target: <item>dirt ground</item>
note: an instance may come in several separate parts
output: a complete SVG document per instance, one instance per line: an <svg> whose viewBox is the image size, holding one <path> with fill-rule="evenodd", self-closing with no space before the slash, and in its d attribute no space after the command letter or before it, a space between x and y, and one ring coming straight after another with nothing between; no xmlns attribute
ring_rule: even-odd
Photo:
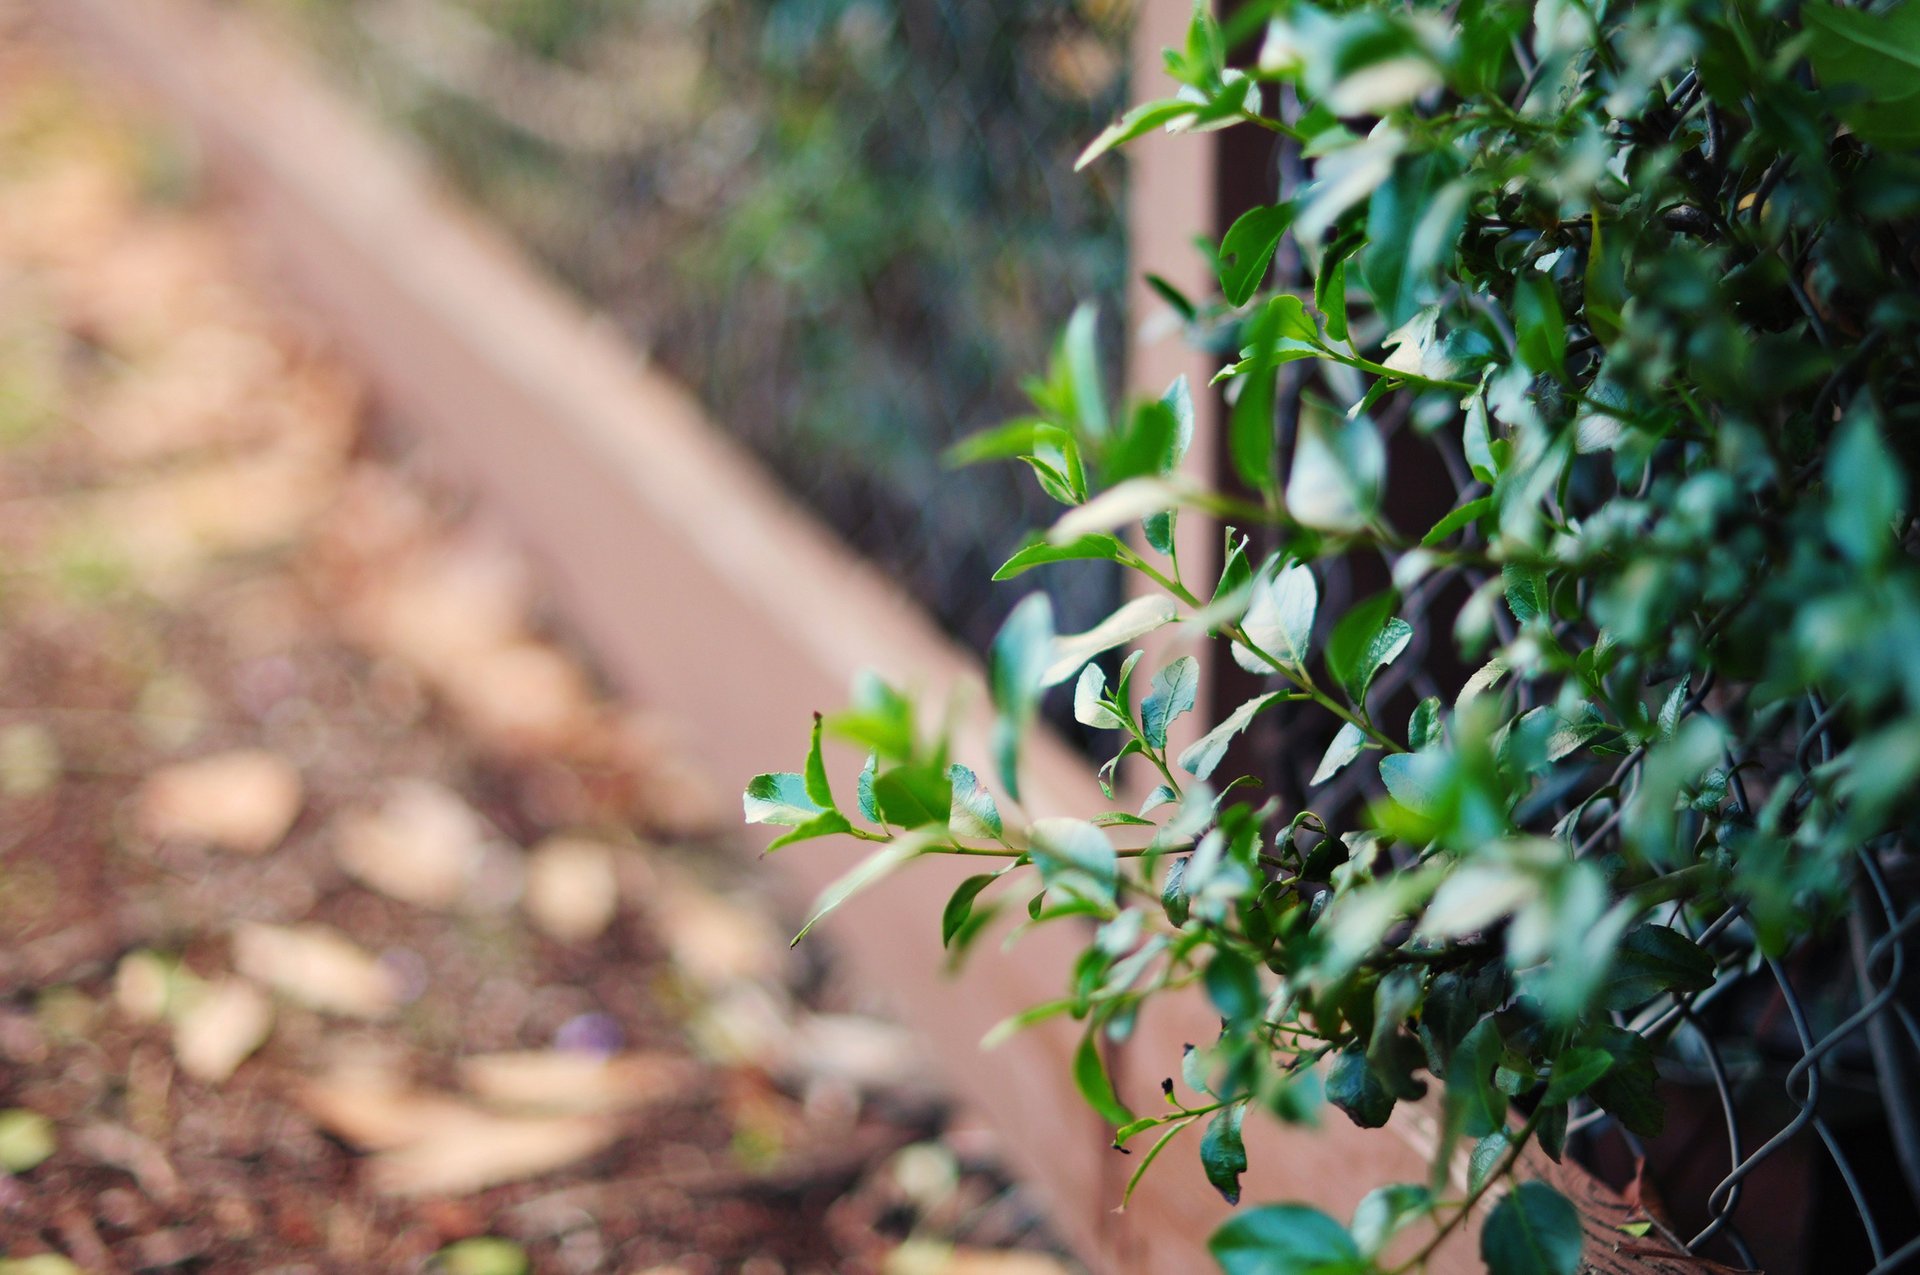
<svg viewBox="0 0 1920 1275"><path fill-rule="evenodd" d="M110 113L21 24L0 16L0 1261L0 1275L82 1270L576 1272L890 1272L894 1275L1046 1275L1063 1271L1030 1200L998 1177L985 1135L955 1126L906 1035L866 1011L814 949L797 953L726 840L734 802L680 762L660 725L610 701L545 620L537 582L501 532L430 481L396 430L370 430L362 387L288 307L246 272L241 226L201 196L190 151L142 119Z"/></svg>

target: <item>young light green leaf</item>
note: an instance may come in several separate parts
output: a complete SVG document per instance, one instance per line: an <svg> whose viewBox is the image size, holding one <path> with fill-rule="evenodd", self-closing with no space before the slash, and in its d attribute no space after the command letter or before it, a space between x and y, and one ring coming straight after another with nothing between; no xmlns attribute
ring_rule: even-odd
<svg viewBox="0 0 1920 1275"><path fill-rule="evenodd" d="M1265 570L1254 580L1250 602L1241 621L1241 630L1260 651L1292 669L1305 670L1318 603L1317 585L1310 569L1302 563L1283 568ZM1232 650L1237 663L1249 672L1271 673L1271 665L1237 642Z"/></svg>
<svg viewBox="0 0 1920 1275"><path fill-rule="evenodd" d="M1093 560L1121 561L1125 551L1120 541L1107 533L1091 533L1062 544L1057 544L1044 540L1038 540L1019 549L992 575L995 582L1013 578L1036 566L1066 561Z"/></svg>
<svg viewBox="0 0 1920 1275"><path fill-rule="evenodd" d="M764 823L797 827L808 822L823 812L823 808L810 797L806 778L790 771L755 775L745 790L743 801L745 820L749 823Z"/></svg>
<svg viewBox="0 0 1920 1275"><path fill-rule="evenodd" d="M1411 1184L1395 1184L1377 1188L1364 1197L1356 1208L1351 1227L1351 1233L1361 1252L1369 1258L1375 1258L1391 1239L1409 1223L1428 1214L1433 1208L1433 1196L1425 1186Z"/></svg>
<svg viewBox="0 0 1920 1275"><path fill-rule="evenodd" d="M975 773L967 767L956 764L950 766L951 796L949 828L957 836L998 841L1005 839L1003 823L991 793L981 786Z"/></svg>
<svg viewBox="0 0 1920 1275"><path fill-rule="evenodd" d="M878 755L870 753L857 780L856 789L856 798L858 807L862 815L871 822L879 823L880 815L874 791L874 783L877 775Z"/></svg>
<svg viewBox="0 0 1920 1275"><path fill-rule="evenodd" d="M1219 272L1223 293L1230 304L1237 306L1245 304L1257 289L1278 244L1292 221L1293 211L1291 204L1254 207L1236 219L1221 241L1219 257Z"/></svg>
<svg viewBox="0 0 1920 1275"><path fill-rule="evenodd" d="M1047 886L1067 896L1107 906L1114 904L1118 882L1118 860L1111 842L1098 827L1087 821L1063 817L1036 819L1029 833L1029 852Z"/></svg>
<svg viewBox="0 0 1920 1275"><path fill-rule="evenodd" d="M1075 719L1082 724L1095 729L1117 729L1125 724L1122 718L1101 703L1106 687L1105 673L1096 662L1090 662L1082 669L1075 686L1073 708Z"/></svg>
<svg viewBox="0 0 1920 1275"><path fill-rule="evenodd" d="M825 889L816 900L812 914L792 940L790 946L797 946L817 923L848 900L928 850L940 838L932 829L921 829L903 835L874 852Z"/></svg>
<svg viewBox="0 0 1920 1275"><path fill-rule="evenodd" d="M1071 316L1062 337L1061 350L1073 399L1073 406L1085 435L1096 440L1104 438L1109 430L1105 381L1101 371L1098 347L1098 309L1090 303L1081 303Z"/></svg>
<svg viewBox="0 0 1920 1275"><path fill-rule="evenodd" d="M808 798L822 809L836 811L837 805L832 794L825 768L822 746L822 715L815 712L809 750L804 772L805 787Z"/></svg>
<svg viewBox="0 0 1920 1275"><path fill-rule="evenodd" d="M1128 110L1119 120L1105 129L1084 149L1075 162L1075 171L1082 169L1107 152L1152 130L1197 115L1202 104L1183 99L1170 99L1145 103Z"/></svg>
<svg viewBox="0 0 1920 1275"><path fill-rule="evenodd" d="M1103 1120L1117 1128L1131 1123L1135 1116L1117 1096L1099 1050L1097 1028L1090 1028L1083 1036L1073 1058L1073 1078L1084 1100Z"/></svg>
<svg viewBox="0 0 1920 1275"><path fill-rule="evenodd" d="M1350 722L1342 725L1329 744L1309 781L1310 786L1316 786L1327 782L1356 758L1366 745L1366 734L1359 725Z"/></svg>
<svg viewBox="0 0 1920 1275"><path fill-rule="evenodd" d="M1256 697L1243 703L1204 736L1183 750L1176 761L1181 768L1201 779L1209 778L1224 756L1233 739L1245 730L1256 716L1282 697L1282 693L1274 692Z"/></svg>
<svg viewBox="0 0 1920 1275"><path fill-rule="evenodd" d="M1018 763L1021 741L1034 716L1054 643L1051 601L1044 594L1034 593L1018 604L1000 629L989 650L989 682L995 717L992 746L1001 783L1010 797L1019 800Z"/></svg>
<svg viewBox="0 0 1920 1275"><path fill-rule="evenodd" d="M768 845L766 853L772 853L793 844L808 840L848 833L853 829L850 821L840 811L825 811L809 820L793 827Z"/></svg>
<svg viewBox="0 0 1920 1275"><path fill-rule="evenodd" d="M1341 618L1329 638L1325 657L1328 669L1356 706L1364 706L1368 690L1381 669L1400 655L1412 638L1412 627L1393 614L1399 599L1391 592L1385 592L1350 608Z"/></svg>
<svg viewBox="0 0 1920 1275"><path fill-rule="evenodd" d="M1183 656L1156 674L1151 684L1150 692L1141 705L1142 730L1148 744L1157 750L1166 746L1167 730L1173 721L1193 708L1196 702L1198 685L1198 663L1192 656Z"/></svg>
<svg viewBox="0 0 1920 1275"><path fill-rule="evenodd" d="M1287 508L1302 525L1325 531L1354 532L1363 529L1374 519L1387 465L1384 447L1374 423L1362 414L1351 418L1309 399L1302 406L1294 455L1286 487Z"/></svg>
<svg viewBox="0 0 1920 1275"><path fill-rule="evenodd" d="M1190 495L1192 488L1187 482L1164 476L1133 477L1112 487L1085 503L1069 510L1047 532L1048 543L1058 546L1072 543L1092 534L1107 533L1156 513L1176 507Z"/></svg>
<svg viewBox="0 0 1920 1275"><path fill-rule="evenodd" d="M998 879L998 874L988 873L968 877L954 890L943 910L941 926L943 946L951 946L955 937L968 923L972 916L973 904L981 892Z"/></svg>
<svg viewBox="0 0 1920 1275"><path fill-rule="evenodd" d="M1146 595L1128 602L1097 626L1083 633L1054 638L1049 651L1049 661L1041 670L1039 685L1045 687L1055 685L1073 676L1093 657L1109 649L1132 641L1172 621L1176 613L1175 602L1163 595Z"/></svg>

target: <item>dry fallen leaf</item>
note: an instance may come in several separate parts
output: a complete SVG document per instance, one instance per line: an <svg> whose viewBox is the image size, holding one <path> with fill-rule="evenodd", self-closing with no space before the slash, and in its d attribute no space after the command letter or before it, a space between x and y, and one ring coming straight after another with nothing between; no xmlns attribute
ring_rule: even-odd
<svg viewBox="0 0 1920 1275"><path fill-rule="evenodd" d="M213 982L187 1003L174 1020L173 1047L181 1068L191 1076L208 1083L222 1082L269 1037L273 1018L272 1002L257 988L244 980L228 978Z"/></svg>
<svg viewBox="0 0 1920 1275"><path fill-rule="evenodd" d="M465 1058L459 1065L462 1083L475 1095L495 1106L559 1112L586 1113L626 1110L685 1094L699 1079L699 1069L688 1059L657 1053L637 1053L608 1057L580 1051L516 1051Z"/></svg>
<svg viewBox="0 0 1920 1275"><path fill-rule="evenodd" d="M393 1013L401 996L397 978L376 959L335 930L319 924L284 927L245 922L236 929L233 942L235 967L241 973L315 1009L354 1017L381 1018Z"/></svg>
<svg viewBox="0 0 1920 1275"><path fill-rule="evenodd" d="M481 818L459 796L441 785L419 780L401 782L377 811L355 811L342 816L334 826L335 855L348 873L370 887L399 900L426 907L447 908L462 900L480 867L490 831Z"/></svg>
<svg viewBox="0 0 1920 1275"><path fill-rule="evenodd" d="M908 1241L888 1255L883 1269L886 1275L1070 1275L1070 1268L1058 1259L1045 1254L1023 1250L997 1250L954 1248L928 1241Z"/></svg>
<svg viewBox="0 0 1920 1275"><path fill-rule="evenodd" d="M446 1095L413 1088L388 1071L371 1068L349 1068L300 1084L294 1092L294 1101L326 1130L359 1149L373 1151L393 1149L418 1142L448 1124L456 1124L474 1110L467 1104Z"/></svg>
<svg viewBox="0 0 1920 1275"><path fill-rule="evenodd" d="M459 715L495 745L513 751L535 752L569 748L594 720L595 708L592 689L576 662L554 647L531 639L465 650L427 670Z"/></svg>
<svg viewBox="0 0 1920 1275"><path fill-rule="evenodd" d="M576 1162L608 1146L622 1134L618 1123L602 1118L577 1116L508 1117L470 1109L439 1119L424 1136L408 1144L376 1154L369 1166L368 1179L377 1191L405 1195L445 1195L462 1194L543 1174Z"/></svg>
<svg viewBox="0 0 1920 1275"><path fill-rule="evenodd" d="M299 774L285 759L264 750L235 750L165 767L150 774L139 792L137 822L141 833L152 840L188 842L246 854L260 854L278 845L299 813L304 795Z"/></svg>
<svg viewBox="0 0 1920 1275"><path fill-rule="evenodd" d="M675 967L696 986L710 991L737 982L776 983L786 966L787 944L780 931L762 914L712 891L686 873L661 862L655 862L640 900L647 909L648 919L663 938Z"/></svg>
<svg viewBox="0 0 1920 1275"><path fill-rule="evenodd" d="M599 936L612 921L617 911L618 889L613 851L604 844L574 837L554 837L542 843L532 851L527 864L524 903L532 922L546 934L563 942L583 942Z"/></svg>

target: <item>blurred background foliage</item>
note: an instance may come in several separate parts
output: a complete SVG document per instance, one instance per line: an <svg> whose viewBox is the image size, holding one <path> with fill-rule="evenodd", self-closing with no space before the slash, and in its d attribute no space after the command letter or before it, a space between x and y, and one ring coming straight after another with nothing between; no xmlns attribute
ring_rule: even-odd
<svg viewBox="0 0 1920 1275"><path fill-rule="evenodd" d="M1035 369L1076 299L1100 300L1114 342L1126 264L1121 169L1075 176L1074 154L1124 103L1129 0L260 0L282 12L387 115L418 134L457 182L579 292L610 313L637 343L699 393L722 426L769 462L786 486L875 559L965 641L983 650L1012 600L986 580L1042 511L1013 472L944 472L939 452L958 437L1015 412L1022 378ZM1114 575L1066 573L1055 599L1064 624L1091 623L1111 608Z"/></svg>

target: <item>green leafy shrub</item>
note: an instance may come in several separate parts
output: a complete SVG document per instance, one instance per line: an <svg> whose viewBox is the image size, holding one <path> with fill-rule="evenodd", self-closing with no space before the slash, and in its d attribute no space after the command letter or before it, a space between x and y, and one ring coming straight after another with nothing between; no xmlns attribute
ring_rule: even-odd
<svg viewBox="0 0 1920 1275"><path fill-rule="evenodd" d="M1219 298L1170 298L1208 348L1223 350L1232 482L1215 491L1177 472L1194 420L1188 386L1117 412L1103 398L1090 312L1071 323L1025 417L965 445L962 458L1019 457L1067 512L999 572L1087 558L1117 562L1155 587L1088 634L1057 635L1043 595L1020 603L990 653L995 740L982 769L1018 801L1021 743L1046 688L1071 683L1075 716L1120 741L1097 780L1111 801L1114 763L1132 756L1159 781L1144 805L1092 819L1012 816L895 691L873 682L823 728L871 752L852 803L837 802L816 742L803 773L758 776L747 791L747 818L790 827L778 844L848 834L880 847L821 907L916 857L960 853L998 864L960 887L941 921L948 945L961 951L1009 901L1035 921L1097 920L1066 996L1020 1018L1067 1014L1087 1025L1075 1079L1123 1145L1195 1129L1204 1173L1233 1202L1246 1161L1239 1130L1251 1110L1295 1121L1326 1101L1366 1128L1436 1087L1443 1130L1430 1182L1380 1185L1349 1225L1298 1205L1251 1208L1214 1235L1213 1253L1233 1275L1372 1271L1396 1234L1426 1228L1396 1271L1416 1268L1532 1143L1558 1158L1576 1103L1649 1137L1664 1119L1654 1068L1664 1033L1632 1031L1626 1012L1669 1003L1785 950L1841 911L1855 875L1904 843L1920 808L1920 593L1910 495L1920 416L1920 7L1774 3L1307 4L1244 4L1224 31L1203 9L1167 63L1178 94L1134 109L1090 146L1082 163L1149 130L1248 125L1272 131L1293 162L1280 200L1242 215L1218 245ZM1218 1041L1185 1057L1163 1110L1135 1116L1102 1072L1099 1037L1124 1038L1144 999L1197 984L1225 1024ZM1482 1256L1495 1272L1574 1272L1581 1262L1579 1217L1547 1184L1506 1191L1483 1226ZM1192 657L1149 669L1134 652L1112 674L1095 658L1169 625L1217 642L1265 687L1181 750L1168 728L1201 701ZM1265 713L1335 725L1303 809L1286 809L1246 779L1264 769L1236 740ZM1411 526L1388 485L1388 453L1463 476L1455 508ZM1225 523L1224 569L1205 582L1182 570L1171 529L1182 514ZM1452 693L1419 699L1380 680L1413 650ZM1359 564L1391 585L1337 607L1321 605L1326 581L1360 579ZM1446 1166L1471 1139L1472 1181L1449 1196ZM1360 801L1312 802L1361 770Z"/></svg>

